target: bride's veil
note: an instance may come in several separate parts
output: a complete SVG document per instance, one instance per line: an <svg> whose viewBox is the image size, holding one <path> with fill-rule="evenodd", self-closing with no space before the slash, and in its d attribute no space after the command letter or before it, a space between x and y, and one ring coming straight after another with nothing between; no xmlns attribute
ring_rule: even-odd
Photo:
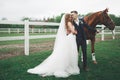
<svg viewBox="0 0 120 80"><path fill-rule="evenodd" d="M63 46L64 43L64 46L66 42L66 38L67 34L66 36L65 22L65 14L64 14L61 19L61 20L58 30L55 41L54 46L54 50L59 49Z"/></svg>

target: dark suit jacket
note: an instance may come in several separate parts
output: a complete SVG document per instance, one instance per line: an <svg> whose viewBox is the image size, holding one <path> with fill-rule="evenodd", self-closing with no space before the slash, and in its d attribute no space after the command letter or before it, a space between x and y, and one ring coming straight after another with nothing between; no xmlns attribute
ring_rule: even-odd
<svg viewBox="0 0 120 80"><path fill-rule="evenodd" d="M93 32L96 32L96 29L94 29L87 24L85 22L83 19L79 19L79 25L75 24L77 23L73 21L73 24L76 30L77 30L76 39L81 41L82 40L86 40L86 37L85 32L83 28L84 27L85 27L89 30Z"/></svg>
<svg viewBox="0 0 120 80"><path fill-rule="evenodd" d="M83 27L83 23L82 25L79 21L79 25L75 24L77 23L73 21L73 24L76 30L77 30L76 39L81 41L82 40L86 40L85 33Z"/></svg>

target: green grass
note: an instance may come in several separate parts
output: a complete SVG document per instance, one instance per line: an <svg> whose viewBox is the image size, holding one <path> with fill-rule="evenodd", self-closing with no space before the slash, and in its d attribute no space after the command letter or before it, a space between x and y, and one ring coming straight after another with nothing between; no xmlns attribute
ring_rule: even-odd
<svg viewBox="0 0 120 80"><path fill-rule="evenodd" d="M35 43L41 43L49 41L54 41L55 38L43 38L39 39L30 39L30 44ZM24 40L13 40L11 41L0 41L0 45L4 45L17 44L24 44Z"/></svg>
<svg viewBox="0 0 120 80"><path fill-rule="evenodd" d="M24 33L9 33L11 34L7 33L0 33L0 37L4 37L13 36L24 36ZM47 32L49 33L30 33L30 35L46 35L55 34L57 33L51 33Z"/></svg>
<svg viewBox="0 0 120 80"><path fill-rule="evenodd" d="M90 45L88 45L88 51L87 49L88 57L88 65L90 70L89 72L85 72L82 68L82 64L79 60L79 62L81 66L81 74L79 75L73 75L69 77L64 79L65 78L56 78L52 76L51 77L47 77L43 78L37 75L29 74L25 71L27 71L27 69L37 66L39 64L50 55L52 51L50 51L38 52L34 54L30 54L29 56L18 56L6 59L0 60L0 80L120 80L120 48L120 39L116 39L118 40L113 40L100 42L96 43L95 47L96 51L96 56L98 63L97 65L93 64L91 60L90 47Z"/></svg>

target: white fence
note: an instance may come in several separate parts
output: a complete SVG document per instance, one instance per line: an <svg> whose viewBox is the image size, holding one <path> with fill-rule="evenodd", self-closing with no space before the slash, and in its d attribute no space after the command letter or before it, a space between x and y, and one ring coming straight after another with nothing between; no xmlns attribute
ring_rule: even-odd
<svg viewBox="0 0 120 80"><path fill-rule="evenodd" d="M24 25L24 38L25 42L24 44L25 48L24 46L25 55L29 55L29 25L42 25L55 26L59 26L59 23L47 22L29 22L27 19L25 22L21 21L16 22L18 21L0 21L0 24L11 24Z"/></svg>
<svg viewBox="0 0 120 80"><path fill-rule="evenodd" d="M14 40L18 39L16 40L24 39L25 43L24 44L25 48L24 46L25 55L29 55L29 39L42 38L44 38L49 37L47 38L51 37L55 37L55 35L51 35L51 36L46 35L41 37L42 36L34 36L30 37L29 34L30 28L29 30L29 25L44 25L55 26L59 26L59 23L45 22L34 22L24 21L26 22L20 21L19 22L13 21L0 21L0 24L11 24L24 25L24 38L20 36L14 37L4 37L0 38L0 41L4 41L5 39L8 40ZM104 35L107 34L111 34L113 33L109 31L111 30L102 30L101 34L100 32L101 36L101 40L104 40ZM120 34L120 27L116 26L115 30L112 32L115 34ZM99 25L99 27L102 27L99 29L103 29L105 27L103 25ZM8 33L12 33L10 31L12 30L8 29ZM16 32L18 33L21 31L17 29ZM113 39L115 39L115 35L112 35ZM34 30L31 30L31 32L34 32ZM55 32L58 30L54 30ZM37 31L40 32L40 30ZM45 31L47 31L46 29ZM50 30L51 32L51 29ZM88 41L87 42L88 44Z"/></svg>
<svg viewBox="0 0 120 80"><path fill-rule="evenodd" d="M112 34L112 38L115 39L115 35L118 34L120 34L120 26L115 26L115 29L112 31L108 29L105 29L104 31L104 27L106 26L102 25L97 25L98 28L98 26L102 28L99 30L103 30L98 34L101 34L101 40L104 41L105 37L104 38L105 34Z"/></svg>
<svg viewBox="0 0 120 80"><path fill-rule="evenodd" d="M57 31L57 29L51 28L39 28L33 27L35 28L29 28L29 33L56 33ZM0 33L10 33L8 34L15 33L24 33L24 28L0 28Z"/></svg>

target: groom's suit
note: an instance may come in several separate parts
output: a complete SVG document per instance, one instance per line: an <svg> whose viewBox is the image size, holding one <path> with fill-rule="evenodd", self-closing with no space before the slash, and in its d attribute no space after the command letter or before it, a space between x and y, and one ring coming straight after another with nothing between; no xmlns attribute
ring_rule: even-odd
<svg viewBox="0 0 120 80"><path fill-rule="evenodd" d="M97 31L92 29L85 23L84 22L84 21L80 19L79 20L79 24L78 24L74 21L73 20L73 24L76 30L77 30L76 38L77 48L79 53L79 51L80 45L82 50L83 56L83 68L85 69L87 66L87 50L86 52L87 48L86 39L85 33L83 28L85 25L88 30L91 30L95 32Z"/></svg>
<svg viewBox="0 0 120 80"><path fill-rule="evenodd" d="M86 42L85 33L83 29L83 24L80 23L80 21L79 21L79 25L75 23L77 22L73 21L73 26L74 24L76 31L77 29L76 40L78 53L79 51L80 45L83 53L83 68L87 67L87 58L86 47L87 49Z"/></svg>

